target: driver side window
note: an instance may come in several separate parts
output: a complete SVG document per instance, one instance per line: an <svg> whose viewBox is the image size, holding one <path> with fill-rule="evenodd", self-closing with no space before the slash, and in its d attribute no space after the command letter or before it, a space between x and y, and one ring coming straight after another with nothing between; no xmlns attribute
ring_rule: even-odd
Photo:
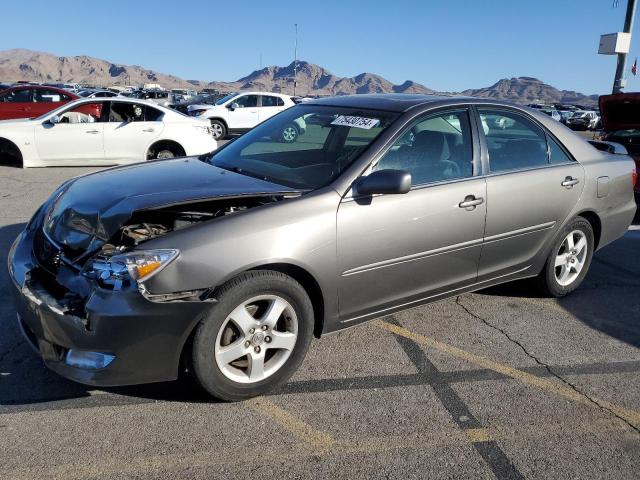
<svg viewBox="0 0 640 480"><path fill-rule="evenodd" d="M232 102L238 104L240 108L244 108L257 107L258 103L258 96L256 95L247 95L239 97Z"/></svg>
<svg viewBox="0 0 640 480"><path fill-rule="evenodd" d="M473 153L471 132L468 111L462 110L428 117L418 121L394 143L373 168L373 171L387 169L403 170L409 172L412 177L412 185L418 185L473 176Z"/></svg>

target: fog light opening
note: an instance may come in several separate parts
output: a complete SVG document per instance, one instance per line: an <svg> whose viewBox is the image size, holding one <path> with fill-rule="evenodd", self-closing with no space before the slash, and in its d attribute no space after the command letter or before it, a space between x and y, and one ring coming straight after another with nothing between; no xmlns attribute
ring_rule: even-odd
<svg viewBox="0 0 640 480"><path fill-rule="evenodd" d="M65 363L70 366L86 369L101 369L107 367L115 358L115 356L98 352L84 351L80 350L70 349L65 356Z"/></svg>

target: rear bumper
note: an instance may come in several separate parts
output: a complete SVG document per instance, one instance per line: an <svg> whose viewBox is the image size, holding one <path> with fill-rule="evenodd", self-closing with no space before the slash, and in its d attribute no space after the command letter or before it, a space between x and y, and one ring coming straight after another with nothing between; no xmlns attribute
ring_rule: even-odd
<svg viewBox="0 0 640 480"><path fill-rule="evenodd" d="M40 353L47 367L66 378L85 384L100 386L114 386L172 380L177 378L182 349L195 324L202 318L210 304L205 302L173 302L157 303L148 300L136 289L113 291L94 286L80 314L61 304L45 285L32 275L38 268L32 255L32 234L27 229L15 241L10 251L8 260L9 272L13 285L12 292L21 328L30 344ZM94 369L72 366L67 363L66 357L70 349L111 355L115 357L107 367Z"/></svg>

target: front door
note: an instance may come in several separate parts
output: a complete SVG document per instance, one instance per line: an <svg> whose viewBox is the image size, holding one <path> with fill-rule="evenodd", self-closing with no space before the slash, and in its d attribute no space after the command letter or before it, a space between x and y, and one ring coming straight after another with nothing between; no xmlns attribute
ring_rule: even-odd
<svg viewBox="0 0 640 480"><path fill-rule="evenodd" d="M479 108L480 121L483 127L489 162L489 173L487 177L487 214L485 240L479 270L479 280L526 270L545 243L557 234L558 229L578 200L584 187L584 168L569 156L559 143L531 119L523 114L509 110Z"/></svg>
<svg viewBox="0 0 640 480"><path fill-rule="evenodd" d="M228 125L231 130L244 130L251 129L260 122L259 116L258 95L242 95L233 99L231 103L236 104L236 108L228 110Z"/></svg>
<svg viewBox="0 0 640 480"><path fill-rule="evenodd" d="M59 123L53 124L49 122L44 122L35 127L35 142L40 160L61 163L77 164L79 162L100 162L104 160L102 111L103 103L94 103L77 106L59 114Z"/></svg>
<svg viewBox="0 0 640 480"><path fill-rule="evenodd" d="M468 109L457 109L424 117L411 126L369 170L393 169L408 171L412 176L412 190L406 194L373 196L368 198L353 198L348 194L339 206L337 221L339 284L339 298L342 321L351 321L370 314L381 313L396 306L417 303L429 297L475 283L484 230L486 210L486 181L479 177L479 148L472 135L471 121Z"/></svg>

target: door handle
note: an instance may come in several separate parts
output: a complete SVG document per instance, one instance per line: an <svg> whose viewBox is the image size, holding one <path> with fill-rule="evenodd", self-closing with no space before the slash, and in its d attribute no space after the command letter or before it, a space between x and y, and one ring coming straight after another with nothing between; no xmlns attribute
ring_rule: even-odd
<svg viewBox="0 0 640 480"><path fill-rule="evenodd" d="M484 203L484 199L480 197L481 198L477 198L473 195L468 195L463 202L459 203L459 208L464 208L468 210L472 210L476 208L475 207Z"/></svg>
<svg viewBox="0 0 640 480"><path fill-rule="evenodd" d="M561 186L563 186L567 188L571 188L575 185L579 183L580 180L576 178L570 177L572 176L567 176L563 182L561 182Z"/></svg>
<svg viewBox="0 0 640 480"><path fill-rule="evenodd" d="M146 128L148 129L144 129L141 131L146 132L153 132L156 130L153 128Z"/></svg>
<svg viewBox="0 0 640 480"><path fill-rule="evenodd" d="M99 130L89 130L85 132L91 134L96 134L100 133Z"/></svg>

